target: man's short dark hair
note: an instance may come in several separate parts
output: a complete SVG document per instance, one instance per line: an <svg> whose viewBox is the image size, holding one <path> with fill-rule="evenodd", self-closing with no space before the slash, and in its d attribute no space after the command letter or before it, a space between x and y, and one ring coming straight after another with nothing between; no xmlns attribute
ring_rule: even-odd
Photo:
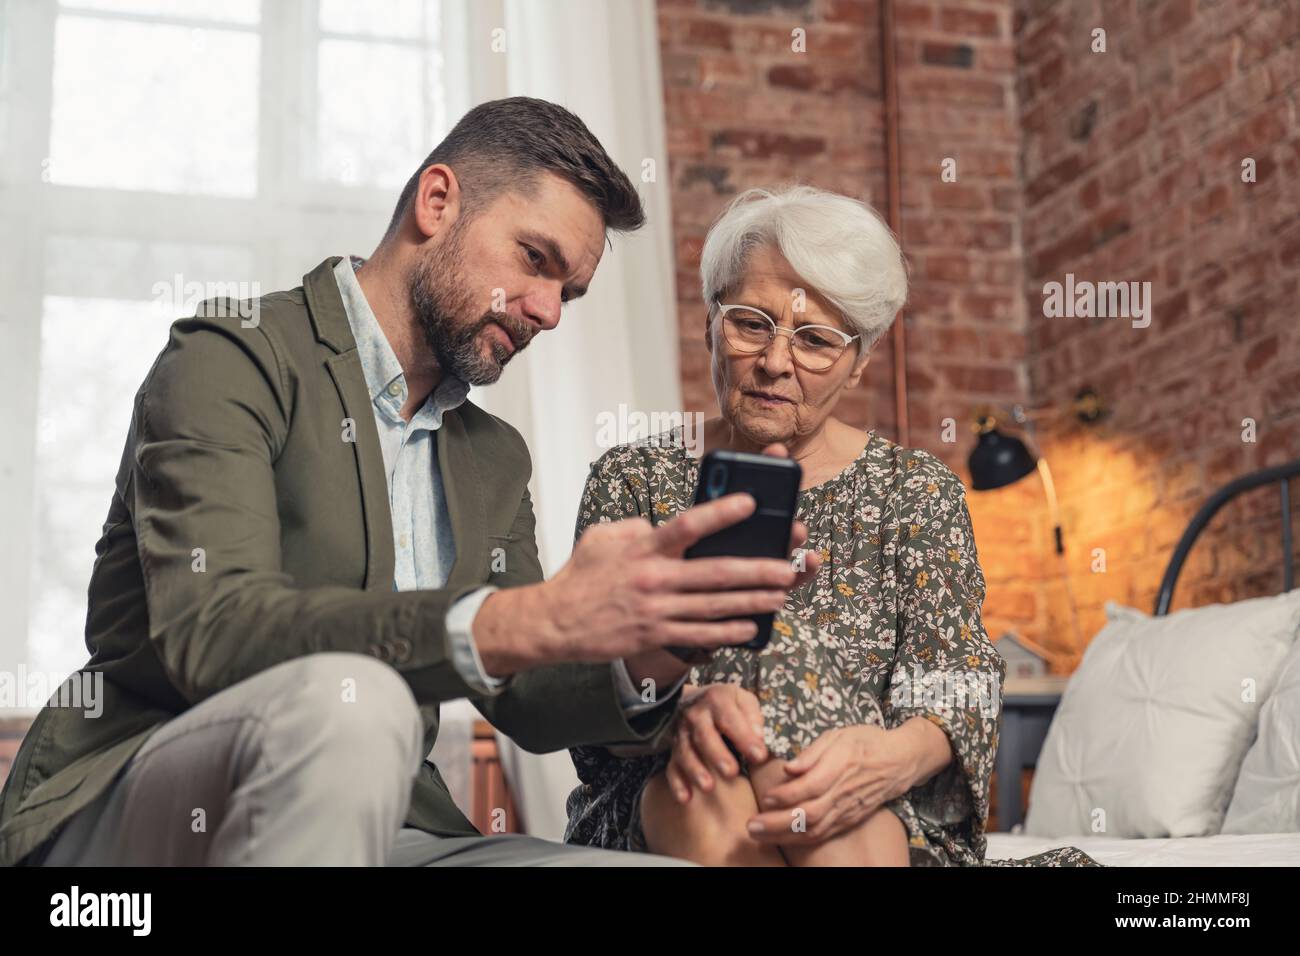
<svg viewBox="0 0 1300 956"><path fill-rule="evenodd" d="M568 181L596 206L607 230L634 231L645 223L645 214L635 188L582 121L569 110L547 101L528 97L512 97L484 103L468 111L425 160L404 187L387 230L392 236L416 191L421 173L432 164L445 164L454 170L462 188L462 212L468 219L507 190L533 195L539 173L549 171Z"/></svg>

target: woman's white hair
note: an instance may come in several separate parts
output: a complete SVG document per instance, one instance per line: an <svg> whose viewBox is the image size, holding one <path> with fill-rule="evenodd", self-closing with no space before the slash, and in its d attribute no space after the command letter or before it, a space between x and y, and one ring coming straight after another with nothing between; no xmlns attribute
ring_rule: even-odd
<svg viewBox="0 0 1300 956"><path fill-rule="evenodd" d="M797 274L834 305L859 335L859 354L865 353L885 332L907 299L907 267L891 229L869 205L849 197L802 184L772 191L752 187L736 197L708 231L701 255L702 298L710 309L729 290L735 291L743 283L751 252L770 245L780 252Z"/></svg>

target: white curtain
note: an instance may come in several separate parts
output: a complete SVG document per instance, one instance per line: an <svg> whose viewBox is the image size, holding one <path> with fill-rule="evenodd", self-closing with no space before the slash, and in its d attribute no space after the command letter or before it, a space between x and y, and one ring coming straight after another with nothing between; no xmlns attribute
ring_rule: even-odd
<svg viewBox="0 0 1300 956"><path fill-rule="evenodd" d="M614 236L586 296L566 307L559 328L535 340L495 386L475 391L473 398L520 429L531 447L534 469L532 492L537 505L539 549L549 576L570 554L579 499L588 468L603 450L600 440L611 432L600 424L623 420L619 408L671 414L681 409L666 151L654 0L490 0L472 4L462 24L465 50L502 49L488 57L471 56L462 75L472 100L457 107L503 96L528 95L557 102L578 114L637 186L648 217L648 226L631 235ZM556 840L563 833L563 798L578 782L567 752L532 756L498 734L505 770L529 833ZM448 81L449 103L455 103L456 82ZM448 77L460 64L451 59Z"/></svg>
<svg viewBox="0 0 1300 956"><path fill-rule="evenodd" d="M136 388L164 342L168 325L213 292L255 294L296 286L305 272L329 254L368 253L381 235L403 181L456 119L475 103L516 93L551 99L575 110L639 186L651 223L634 237L616 237L586 298L566 308L563 324L515 360L502 382L474 398L517 425L530 441L543 563L552 572L568 555L582 478L597 449L595 416L628 408L669 411L679 408L667 182L653 0L37 0L0 0L0 394L0 672L45 674L54 682L84 663L85 594ZM505 757L532 833L557 836L572 771L566 755L520 756L507 744ZM435 751L441 766L467 766L472 707L444 706L447 731ZM43 700L0 701L0 713L32 713Z"/></svg>

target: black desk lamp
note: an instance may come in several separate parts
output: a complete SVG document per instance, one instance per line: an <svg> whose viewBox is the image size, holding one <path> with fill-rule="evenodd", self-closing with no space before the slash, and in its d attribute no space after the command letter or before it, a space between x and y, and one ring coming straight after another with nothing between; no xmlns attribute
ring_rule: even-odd
<svg viewBox="0 0 1300 956"><path fill-rule="evenodd" d="M976 411L974 428L978 433L977 442L968 459L972 488L976 491L991 490L1011 485L1037 470L1042 481L1053 528L1054 544L1067 594L1077 649L1081 644L1077 613L1064 556L1063 536L1058 503L1050 469L1045 458L1033 454L1022 440L998 430L997 410L986 407ZM1086 388L1079 392L1069 409L1085 424L1093 424L1102 417L1104 410L1095 392ZM1044 411L1031 412L1016 404L1006 414L1010 420L1023 427L1028 438L1034 439L1034 419L1043 417Z"/></svg>

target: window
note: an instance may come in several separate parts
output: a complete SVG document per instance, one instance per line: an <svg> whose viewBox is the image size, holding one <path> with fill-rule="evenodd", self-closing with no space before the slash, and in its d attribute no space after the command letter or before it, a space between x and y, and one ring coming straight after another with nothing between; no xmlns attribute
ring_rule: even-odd
<svg viewBox="0 0 1300 956"><path fill-rule="evenodd" d="M303 169L315 179L352 185L358 183L399 189L414 171L409 156L426 155L433 145L427 138L428 128L446 128L437 10L422 0L392 0L382 5L386 15L373 17L374 6L338 0L321 0L314 49L317 97L314 136L304 139ZM411 91L413 95L393 96L393 90Z"/></svg>
<svg viewBox="0 0 1300 956"><path fill-rule="evenodd" d="M46 173L50 183L103 188L252 197L257 194L259 52L258 0L235 4L145 2L141 0L73 0L60 5L55 24L50 146Z"/></svg>
<svg viewBox="0 0 1300 956"><path fill-rule="evenodd" d="M443 19L463 0L88 0L27 4L0 1L0 208L5 210L0 261L0 393L6 413L0 486L0 523L14 533L0 557L0 601L6 608L0 639L0 665L65 673L84 664L85 593L120 460L136 389L166 340L168 326L194 306L193 285L240 283L256 294L299 285L303 273L330 254L368 253L385 228L401 185L447 130Z"/></svg>

